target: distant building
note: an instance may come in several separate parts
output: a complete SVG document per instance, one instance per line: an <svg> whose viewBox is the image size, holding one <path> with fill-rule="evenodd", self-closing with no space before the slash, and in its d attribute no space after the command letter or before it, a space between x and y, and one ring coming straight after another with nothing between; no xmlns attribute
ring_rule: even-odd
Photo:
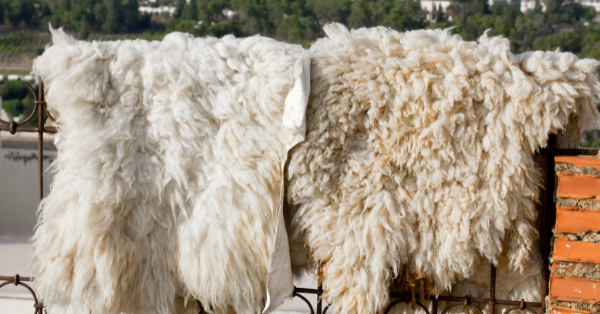
<svg viewBox="0 0 600 314"><path fill-rule="evenodd" d="M421 0L420 3L422 11L425 16L427 21L431 23L435 22L437 12L441 6L442 12L446 13L448 8L453 2L446 0ZM448 19L450 20L453 18L449 14Z"/></svg>
<svg viewBox="0 0 600 314"><path fill-rule="evenodd" d="M6 76L6 80L11 81L21 80L24 81L30 81L34 80L34 77L31 75L25 75L23 76L15 74L10 74ZM4 80L5 78L5 76L4 75L0 75L0 80Z"/></svg>
<svg viewBox="0 0 600 314"><path fill-rule="evenodd" d="M591 6L595 8L596 12L600 12L600 0L575 0L575 2L577 2L585 6Z"/></svg>
<svg viewBox="0 0 600 314"><path fill-rule="evenodd" d="M572 24L566 23L561 23L559 24L555 24L551 25L551 28L559 32L573 32L573 29Z"/></svg>
<svg viewBox="0 0 600 314"><path fill-rule="evenodd" d="M167 25L173 19L173 15L171 14L168 15L170 16L164 16L161 14L153 14L151 17L151 21L156 23L163 24Z"/></svg>
<svg viewBox="0 0 600 314"><path fill-rule="evenodd" d="M521 0L520 7L521 12L526 12L535 8L535 0ZM542 11L545 12L546 8L544 1L540 0L541 8L542 6Z"/></svg>
<svg viewBox="0 0 600 314"><path fill-rule="evenodd" d="M227 17L230 21L233 20L236 14L236 12L231 10L227 8L226 8L222 10L222 14Z"/></svg>
<svg viewBox="0 0 600 314"><path fill-rule="evenodd" d="M596 12L600 12L600 0L573 0L573 2L579 3L585 6L591 6L595 8ZM522 12L526 12L535 8L535 0L521 0L521 10ZM542 11L546 11L546 6L543 0L541 0Z"/></svg>
<svg viewBox="0 0 600 314"><path fill-rule="evenodd" d="M175 13L176 9L174 6L165 6L155 7L145 6L141 6L139 7L139 11L140 13L151 14L161 14L164 12L166 12L171 16Z"/></svg>

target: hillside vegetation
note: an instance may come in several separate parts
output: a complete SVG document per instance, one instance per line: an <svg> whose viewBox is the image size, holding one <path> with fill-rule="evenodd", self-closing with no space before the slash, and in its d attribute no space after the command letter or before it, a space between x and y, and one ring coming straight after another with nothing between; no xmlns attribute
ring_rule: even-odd
<svg viewBox="0 0 600 314"><path fill-rule="evenodd" d="M424 28L441 28L454 27L452 31L467 40L475 40L490 28L490 35L501 35L510 39L512 52L517 53L532 50L560 50L573 52L579 56L600 59L600 24L594 8L574 2L562 0L537 0L535 8L526 12L520 12L520 0L495 0L491 6L487 0L455 0L444 14L440 7L430 22L417 1L393 0L189 0L156 0L152 3L138 0L0 0L0 69L30 69L33 58L42 53L50 38L47 29L49 23L54 27L61 27L78 38L90 40L110 40L143 38L149 40L160 40L167 32L180 31L191 33L197 36L222 36L229 34L244 36L259 34L283 41L302 44L307 47L318 38L324 36L322 26L330 22L340 22L351 28L368 27L381 25L401 31ZM139 13L139 5L155 7L170 5L176 8L173 17L166 13L152 15ZM30 100L22 99L6 111L17 116ZM600 142L595 136L591 136L589 143Z"/></svg>
<svg viewBox="0 0 600 314"><path fill-rule="evenodd" d="M0 62L13 61L15 56L31 58L40 53L49 39L45 32L49 23L56 27L62 27L82 39L112 39L135 38L159 39L169 31L184 31L199 36L221 36L232 33L238 36L260 34L288 42L299 43L309 47L311 42L323 35L322 26L329 22L339 22L353 28L381 25L400 30L455 27L452 31L469 40L475 40L487 29L491 29L491 34L505 36L511 40L512 50L516 53L536 49L572 51L582 57L600 58L600 24L595 22L596 12L592 7L562 0L545 0L545 13L539 0L535 8L524 13L520 11L520 1L514 0L509 3L503 0L497 0L491 5L481 0L456 0L445 14L439 9L432 24L427 23L418 1L389 0L192 0L187 5L185 0L159 0L152 3L141 3L136 0L0 0L0 24L5 24L0 30ZM138 9L141 4L153 6L171 5L176 8L174 16L141 14Z"/></svg>

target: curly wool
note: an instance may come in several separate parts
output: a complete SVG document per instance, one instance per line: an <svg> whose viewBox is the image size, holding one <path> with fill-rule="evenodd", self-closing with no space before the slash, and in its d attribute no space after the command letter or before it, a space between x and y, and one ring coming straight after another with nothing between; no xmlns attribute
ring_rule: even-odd
<svg viewBox="0 0 600 314"><path fill-rule="evenodd" d="M505 248L510 268L521 269L532 255L538 235L534 223L543 171L533 162L532 153L547 144L548 134L564 129L572 115L578 116L581 131L598 126L600 118L593 105L599 101L600 85L593 73L599 62L589 59L580 60L571 53L536 51L516 56L510 53L508 39L484 35L476 42L468 42L443 30L420 30L401 33L381 27L349 31L339 23L325 26L327 38L320 39L312 46L311 93L307 115L307 139L292 150L287 173L287 200L292 207L291 249L302 250L300 243L308 243L310 254L325 282L326 296L341 313L377 313L389 303L390 282L407 268L416 278L428 274L438 293L460 280L473 277L478 261L483 258L496 263ZM296 252L291 252L294 265L307 265Z"/></svg>
<svg viewBox="0 0 600 314"><path fill-rule="evenodd" d="M258 36L242 39L226 36L222 38L198 38L182 33L171 33L161 41L79 42L59 30L53 32L53 43L34 63L34 74L45 82L48 107L58 120L57 158L53 165L56 173L50 194L40 205L39 220L33 240L34 250L32 269L39 287L39 294L51 313L180 313L185 299L197 298L208 312L261 313L266 297L266 280L282 196L283 166L295 132L282 124L285 99L310 55L301 47ZM196 302L189 300L186 305L197 313Z"/></svg>

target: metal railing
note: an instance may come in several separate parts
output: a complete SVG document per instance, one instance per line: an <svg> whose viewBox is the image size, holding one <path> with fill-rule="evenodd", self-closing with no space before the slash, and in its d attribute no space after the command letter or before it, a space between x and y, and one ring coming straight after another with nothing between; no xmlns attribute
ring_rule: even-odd
<svg viewBox="0 0 600 314"><path fill-rule="evenodd" d="M386 314L397 304L413 302L412 297L416 298L413 303L423 309L426 314L446 314L452 307L463 306L469 306L474 308L479 314L485 313L477 304L489 304L491 314L495 314L497 305L513 306L507 310L505 314L518 310L524 310L536 314L544 314L546 310L545 305L545 298L548 294L550 273L549 266L549 260L552 234L551 229L555 222L556 216L556 207L553 197L555 186L554 157L558 155L579 155L594 156L598 154L598 150L592 149L562 149L556 148L556 135L550 135L548 147L540 150L538 154L547 156L547 161L545 185L546 202L541 208L541 225L540 229L541 247L543 262L541 293L541 302L534 302L496 299L496 267L491 263L489 298L473 298L467 295L463 297L449 296L425 296L432 302L431 310L420 301L422 296L405 293L390 293L392 301L385 310ZM56 134L58 128L44 125L44 112L52 121L56 121L47 110L44 94L43 82L40 81L37 93L31 85L21 82L30 90L34 97L34 110L25 120L18 122L0 120L0 131L7 131L14 135L18 132L29 132L38 133L38 153L39 199L42 200L44 194L43 182L44 134ZM323 289L320 284L316 289L302 288L296 287L293 295L306 303L311 314L326 314L331 305L327 305L324 309L322 302ZM43 304L39 302L34 290L26 282L33 281L33 278L16 276L0 276L0 288L11 284L24 287L32 294L34 301L35 314L42 314L44 309ZM316 311L305 295L316 295L317 299ZM32 119L37 112L37 126L29 126L23 125ZM438 312L438 301L443 301L451 303ZM539 313L531 308L541 308ZM200 304L200 313L204 312Z"/></svg>

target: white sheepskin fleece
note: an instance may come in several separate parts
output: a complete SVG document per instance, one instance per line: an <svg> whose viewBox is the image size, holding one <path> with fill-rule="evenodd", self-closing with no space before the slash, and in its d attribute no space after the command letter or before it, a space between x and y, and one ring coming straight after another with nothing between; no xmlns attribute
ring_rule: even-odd
<svg viewBox="0 0 600 314"><path fill-rule="evenodd" d="M50 194L40 205L39 219L34 238L32 269L39 287L39 295L51 313L181 313L184 300L197 311L196 298L208 312L260 313L266 300L266 280L283 193L283 167L297 132L281 124L286 98L310 57L308 52L301 47L258 36L242 39L226 36L222 38L198 38L182 33L171 33L161 41L79 42L59 30L53 32L53 43L34 63L34 74L45 82L48 107L58 120L57 158L53 165L56 173Z"/></svg>
<svg viewBox="0 0 600 314"><path fill-rule="evenodd" d="M600 117L593 105L599 101L600 85L593 73L599 62L589 59L580 60L571 53L537 51L514 56L509 50L507 38L482 36L477 42L469 42L442 30L420 30L401 33L382 27L349 31L342 25L332 24L325 27L327 36L312 45L311 92L307 116L307 140L292 149L287 175L287 200L291 206L291 248L297 250L306 242L320 277L325 282L326 298L335 305L339 313L377 313L388 305L391 280L406 271L415 278L429 277L437 294L458 281L473 277L480 261L497 263L504 249L509 268L521 271L537 250L536 207L542 182L542 170L534 162L532 154L547 143L548 135L564 128L573 114L578 116L580 130L594 128L600 123ZM297 252L291 252L293 265L308 265Z"/></svg>

